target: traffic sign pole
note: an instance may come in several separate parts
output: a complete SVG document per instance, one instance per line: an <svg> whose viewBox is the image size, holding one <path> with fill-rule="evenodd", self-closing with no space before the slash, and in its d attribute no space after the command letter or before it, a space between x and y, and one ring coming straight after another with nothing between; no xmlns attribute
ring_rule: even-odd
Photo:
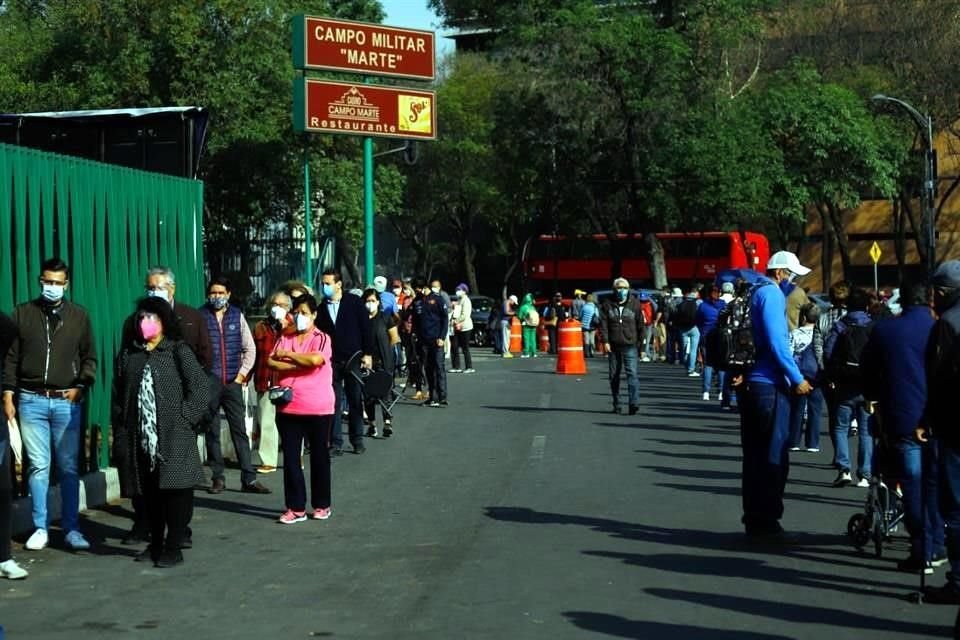
<svg viewBox="0 0 960 640"><path fill-rule="evenodd" d="M364 189L365 251L365 266L364 277L368 285L373 284L374 258L374 172L373 149L373 139L367 136L363 141Z"/></svg>
<svg viewBox="0 0 960 640"><path fill-rule="evenodd" d="M310 173L309 166L309 145L305 143L303 158L304 188L304 218L305 240L305 280L308 287L313 287L312 243L312 224L311 201Z"/></svg>
<svg viewBox="0 0 960 640"><path fill-rule="evenodd" d="M882 254L879 244L874 242L870 250L870 257L872 258L874 265L874 291L879 294L878 275L878 264Z"/></svg>

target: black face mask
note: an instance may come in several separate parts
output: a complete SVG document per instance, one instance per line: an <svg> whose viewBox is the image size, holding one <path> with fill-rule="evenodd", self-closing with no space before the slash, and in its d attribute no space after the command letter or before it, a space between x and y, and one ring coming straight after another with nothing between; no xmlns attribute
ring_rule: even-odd
<svg viewBox="0 0 960 640"><path fill-rule="evenodd" d="M960 289L948 289L943 291L943 293L935 295L934 302L934 306L938 315L941 315L957 304L960 299Z"/></svg>

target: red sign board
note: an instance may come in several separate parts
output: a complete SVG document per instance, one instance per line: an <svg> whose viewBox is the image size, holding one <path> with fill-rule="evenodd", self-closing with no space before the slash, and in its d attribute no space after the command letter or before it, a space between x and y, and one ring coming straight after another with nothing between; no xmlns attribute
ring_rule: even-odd
<svg viewBox="0 0 960 640"><path fill-rule="evenodd" d="M293 53L294 67L299 69L323 70L433 80L435 76L435 40L433 32L301 15L294 18L293 26Z"/></svg>
<svg viewBox="0 0 960 640"><path fill-rule="evenodd" d="M297 78L294 84L294 130L298 132L332 133L379 137L436 139L435 92L385 86L322 81L306 78Z"/></svg>

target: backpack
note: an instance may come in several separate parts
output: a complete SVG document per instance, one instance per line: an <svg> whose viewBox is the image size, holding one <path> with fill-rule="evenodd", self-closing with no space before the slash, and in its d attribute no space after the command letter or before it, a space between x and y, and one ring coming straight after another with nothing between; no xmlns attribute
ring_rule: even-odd
<svg viewBox="0 0 960 640"><path fill-rule="evenodd" d="M849 324L842 319L837 322L842 322L846 328L838 337L826 366L827 376L829 380L838 385L846 387L862 387L863 376L860 370L860 361L872 329L872 323L865 325L857 325Z"/></svg>
<svg viewBox="0 0 960 640"><path fill-rule="evenodd" d="M709 335L712 344L708 344L708 352L718 369L740 375L748 370L755 364L756 352L752 328L751 308L752 298L756 290L772 283L765 283L752 287L746 295L735 298L719 313L716 328Z"/></svg>
<svg viewBox="0 0 960 640"><path fill-rule="evenodd" d="M804 378L811 382L815 382L819 376L819 367L814 346L815 339L802 351L794 356L799 369Z"/></svg>
<svg viewBox="0 0 960 640"><path fill-rule="evenodd" d="M526 325L531 327L535 327L539 326L540 318L538 313L535 308L531 308L529 311L525 320Z"/></svg>
<svg viewBox="0 0 960 640"><path fill-rule="evenodd" d="M698 307L696 300L688 299L682 302L677 308L676 312L672 315L673 323L678 329L685 330L691 329L696 323L696 315Z"/></svg>

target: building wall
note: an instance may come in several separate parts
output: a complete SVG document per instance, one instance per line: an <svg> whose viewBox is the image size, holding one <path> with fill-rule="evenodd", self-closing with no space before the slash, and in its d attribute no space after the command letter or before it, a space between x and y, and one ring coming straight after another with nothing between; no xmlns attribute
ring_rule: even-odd
<svg viewBox="0 0 960 640"><path fill-rule="evenodd" d="M846 277L859 285L873 287L873 263L868 252L875 241L883 251L878 267L880 286L890 288L898 286L901 273L908 277L922 277L923 273L909 221L905 223L907 237L903 268L898 265L895 247L895 204L888 200L866 200L857 208L844 215L844 226L848 235L851 259L851 271ZM952 185L960 180L960 139L954 132L946 131L935 135L938 164L938 192L936 206L941 208L937 226L937 261L960 258L960 186L948 194ZM798 253L802 263L814 269L802 284L814 291L826 290L830 283L824 283L823 230L820 215L811 210ZM837 281L844 277L839 249L834 247L830 280ZM913 199L912 209L919 225L920 218L920 201ZM960 132L960 120L953 127Z"/></svg>

